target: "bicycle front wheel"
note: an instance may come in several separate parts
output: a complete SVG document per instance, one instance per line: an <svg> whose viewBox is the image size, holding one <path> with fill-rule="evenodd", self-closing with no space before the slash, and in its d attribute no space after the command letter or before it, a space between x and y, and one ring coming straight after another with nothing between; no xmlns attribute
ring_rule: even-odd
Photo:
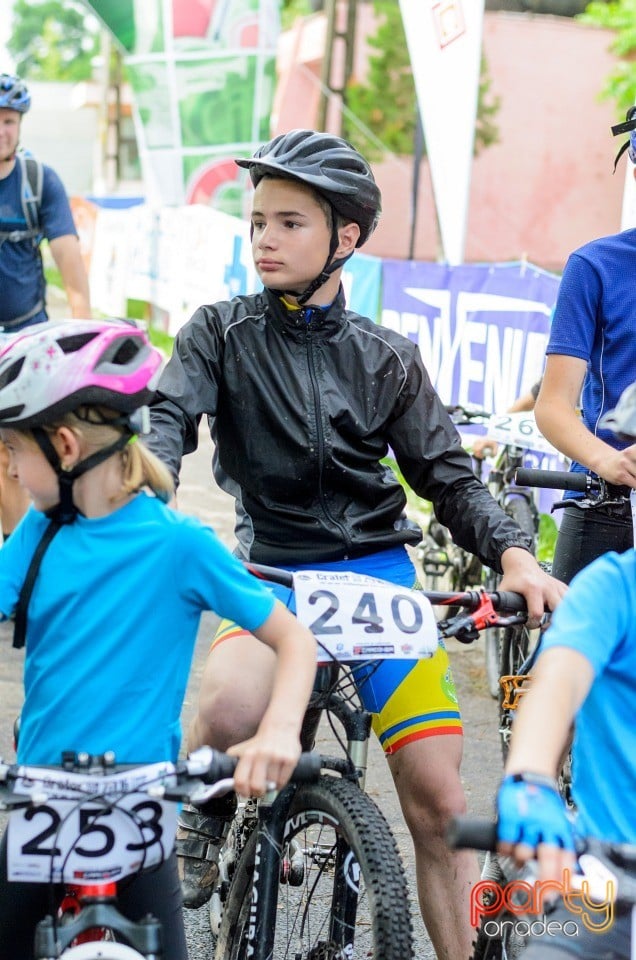
<svg viewBox="0 0 636 960"><path fill-rule="evenodd" d="M285 829L283 862L291 864L288 869L281 869L272 960L339 960L346 957L373 958L377 960L411 960L414 952L407 884L395 841L386 820L370 798L351 782L324 775L318 783L299 787L292 801ZM251 886L257 837L255 831L244 850L229 892L217 943L215 960L244 960L248 956L247 937L251 899Z"/></svg>
<svg viewBox="0 0 636 960"><path fill-rule="evenodd" d="M88 942L65 950L60 956L60 960L145 960L145 955L124 944L101 942Z"/></svg>

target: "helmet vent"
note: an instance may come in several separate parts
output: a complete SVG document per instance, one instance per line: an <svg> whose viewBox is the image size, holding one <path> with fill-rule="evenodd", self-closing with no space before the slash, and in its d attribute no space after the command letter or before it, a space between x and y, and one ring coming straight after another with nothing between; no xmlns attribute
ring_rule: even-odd
<svg viewBox="0 0 636 960"><path fill-rule="evenodd" d="M25 361L25 357L21 357L1 373L0 374L0 390L4 388L15 380L19 374Z"/></svg>
<svg viewBox="0 0 636 960"><path fill-rule="evenodd" d="M56 341L63 353L68 354L73 353L78 351L96 337L97 333L93 332L82 333L61 337Z"/></svg>

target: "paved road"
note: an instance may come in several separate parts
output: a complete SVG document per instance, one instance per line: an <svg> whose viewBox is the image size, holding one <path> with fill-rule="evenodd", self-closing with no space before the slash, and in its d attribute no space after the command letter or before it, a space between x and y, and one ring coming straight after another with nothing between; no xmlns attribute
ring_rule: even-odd
<svg viewBox="0 0 636 960"><path fill-rule="evenodd" d="M481 646L465 647L453 642L450 652L466 729L463 774L470 812L474 814L490 814L493 794L502 771L496 728L496 711L494 701L487 695ZM213 485L210 472L211 444L203 430L199 450L185 459L179 496L180 509L195 514L214 527L221 538L231 547L233 541L233 502ZM380 806L391 823L402 854L413 891L415 887L412 848L383 754L374 740L371 747L367 790ZM0 658L0 757L12 757L11 726L21 704L21 673L22 655L10 648L11 631L7 624L0 626L0 643L4 644ZM201 671L210 638L214 630L214 617L206 614L202 619L192 671L183 711L184 726L192 714ZM191 960L210 960L206 908L196 911L186 911ZM417 960L432 960L434 954L416 910L415 927L418 947ZM329 735L326 730L322 737L327 752Z"/></svg>

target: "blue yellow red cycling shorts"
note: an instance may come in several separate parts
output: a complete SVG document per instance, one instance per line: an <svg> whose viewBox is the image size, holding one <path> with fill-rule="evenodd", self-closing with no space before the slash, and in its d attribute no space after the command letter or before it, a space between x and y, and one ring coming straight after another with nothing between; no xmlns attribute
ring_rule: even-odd
<svg viewBox="0 0 636 960"><path fill-rule="evenodd" d="M462 735L462 723L447 653L441 645L433 658L413 661L398 659L356 665L352 670L363 706L372 713L374 730L385 752L390 755L411 742L433 736ZM411 588L416 580L415 570L405 548L400 547L352 560L296 566L292 569L321 569L337 571L350 571L376 577ZM235 623L225 620L220 623L211 648L222 642L247 632ZM286 588L272 585L274 592L289 609L294 610L293 593Z"/></svg>

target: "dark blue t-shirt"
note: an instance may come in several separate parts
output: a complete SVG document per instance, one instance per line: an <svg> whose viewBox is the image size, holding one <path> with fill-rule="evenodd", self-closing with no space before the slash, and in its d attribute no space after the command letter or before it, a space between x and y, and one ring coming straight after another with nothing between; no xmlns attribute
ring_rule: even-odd
<svg viewBox="0 0 636 960"><path fill-rule="evenodd" d="M40 258L30 239L14 242L6 240L0 244L0 325L5 324L29 312L44 295L44 280ZM50 241L64 235L76 235L76 230L64 186L54 170L44 164L42 199L39 216L43 236ZM0 180L0 232L26 229L27 225L24 217L21 200L21 176L18 163L6 178Z"/></svg>
<svg viewBox="0 0 636 960"><path fill-rule="evenodd" d="M636 229L592 241L573 252L567 262L560 285L546 353L571 356L586 360L588 367L581 397L583 422L590 431L616 449L627 446L610 431L599 429L598 422L602 415L615 408L623 390L636 380ZM583 469L577 464L573 464L573 469Z"/></svg>

